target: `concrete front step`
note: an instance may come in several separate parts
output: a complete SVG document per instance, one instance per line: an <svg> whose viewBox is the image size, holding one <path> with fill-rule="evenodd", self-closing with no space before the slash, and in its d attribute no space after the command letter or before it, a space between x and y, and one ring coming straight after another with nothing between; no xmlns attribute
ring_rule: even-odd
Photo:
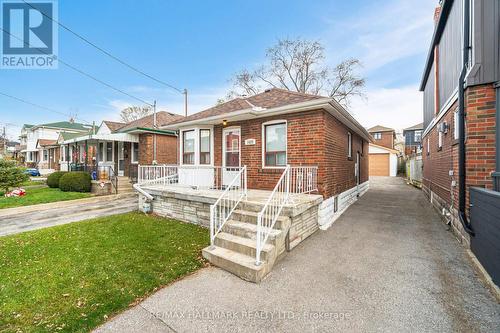
<svg viewBox="0 0 500 333"><path fill-rule="evenodd" d="M254 258L256 257L256 240L238 236L224 232L220 232L215 239L215 245L219 247L234 251ZM268 243L266 243L263 248L261 252L261 259L267 261L272 260L276 255L275 250L275 246Z"/></svg>
<svg viewBox="0 0 500 333"><path fill-rule="evenodd" d="M258 212L248 211L237 209L231 214L231 219L237 221L249 223L253 224L257 224ZM291 221L289 217L280 215L274 225L274 229L282 230L290 226Z"/></svg>
<svg viewBox="0 0 500 333"><path fill-rule="evenodd" d="M237 221L233 220L229 220L223 225L222 231L236 236L247 238L254 240L256 239L257 231L257 225L255 224ZM273 243L275 239L280 238L282 231L275 229L271 229L269 234L268 241L269 242ZM263 232L267 232L270 228L263 228Z"/></svg>
<svg viewBox="0 0 500 333"><path fill-rule="evenodd" d="M265 275L270 271L266 261L264 261L259 265L255 265L255 257L248 256L231 250L216 246L209 246L202 250L203 257L210 261L213 264L223 269L232 273L245 280L258 283L262 280Z"/></svg>

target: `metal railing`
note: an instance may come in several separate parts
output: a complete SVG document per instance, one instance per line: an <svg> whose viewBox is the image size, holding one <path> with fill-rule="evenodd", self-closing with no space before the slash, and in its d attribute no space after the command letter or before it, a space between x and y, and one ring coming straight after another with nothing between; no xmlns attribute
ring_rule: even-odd
<svg viewBox="0 0 500 333"><path fill-rule="evenodd" d="M318 190L317 186L318 172L318 166L299 166L297 167L290 167L290 192L296 194L302 194L314 192Z"/></svg>
<svg viewBox="0 0 500 333"><path fill-rule="evenodd" d="M178 177L177 178L178 172L177 166L173 165L138 165L137 180L138 185L166 185L173 184L177 183Z"/></svg>
<svg viewBox="0 0 500 333"><path fill-rule="evenodd" d="M172 165L140 165L138 168L137 180L139 185L171 185L173 184L201 189L212 189L223 190L227 188L234 178L244 167L199 166L181 165L182 166Z"/></svg>
<svg viewBox="0 0 500 333"><path fill-rule="evenodd" d="M256 266L261 264L260 256L263 248L280 214L284 206L287 202L289 198L291 181L290 183L291 168L288 164L265 204L262 210L258 213L257 220L256 251Z"/></svg>
<svg viewBox="0 0 500 333"><path fill-rule="evenodd" d="M214 204L210 206L210 236L211 244L213 247L215 238L222 229L224 225L229 219L234 210L242 199L247 196L247 169L244 165L234 177L232 181L228 184L226 188Z"/></svg>

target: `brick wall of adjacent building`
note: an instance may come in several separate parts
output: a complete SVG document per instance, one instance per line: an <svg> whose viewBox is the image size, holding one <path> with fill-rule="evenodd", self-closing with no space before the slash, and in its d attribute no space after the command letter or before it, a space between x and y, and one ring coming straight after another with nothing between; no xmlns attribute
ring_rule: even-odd
<svg viewBox="0 0 500 333"><path fill-rule="evenodd" d="M495 90L492 84L467 88L465 96L466 128L466 206L468 214L469 200L469 186L492 188L492 181L491 174L495 168ZM423 189L430 197L432 192L434 204L440 209L444 207L452 212L452 215L456 215L458 207L459 184L458 158L459 150L458 140L454 138L454 112L459 107L456 101L446 112L440 120L426 135L423 140ZM443 143L442 148L438 150L438 125L445 122L450 126L447 134L443 135ZM467 238L459 223L452 223L460 234ZM452 216L452 222L456 221L456 216ZM427 140L431 149L428 150ZM452 186L453 180L457 186Z"/></svg>
<svg viewBox="0 0 500 333"><path fill-rule="evenodd" d="M156 134L157 142L157 152L156 159L158 164L177 164L178 148L177 137L170 135L162 135ZM154 138L154 134L140 134L139 137L139 164L149 165L153 163L154 158L153 153L154 151L153 146Z"/></svg>
<svg viewBox="0 0 500 333"><path fill-rule="evenodd" d="M374 139L374 143L378 145L393 149L394 149L394 132L390 131L386 131L384 132L369 132L372 136L376 133L381 133L381 139Z"/></svg>
<svg viewBox="0 0 500 333"><path fill-rule="evenodd" d="M226 127L235 126L241 126L241 165L247 165L248 188L272 190L284 170L280 169L270 169L262 167L262 123L274 120L287 120L287 163L293 166L318 166L318 184L319 192L326 198L337 194L356 185L354 167L357 151L361 149L361 138L353 133L353 156L350 161L347 157L347 135L348 129L341 123L328 113L322 110L318 110L280 116L261 118L240 122L228 123ZM214 126L214 161L216 166L222 165L222 125ZM363 157L361 155L361 181L368 180L368 145L365 141ZM255 139L255 145L245 145L245 139Z"/></svg>

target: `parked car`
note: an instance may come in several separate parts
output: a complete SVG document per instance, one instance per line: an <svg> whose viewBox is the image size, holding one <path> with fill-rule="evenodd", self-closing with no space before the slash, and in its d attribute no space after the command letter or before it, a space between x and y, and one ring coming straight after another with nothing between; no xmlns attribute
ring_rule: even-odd
<svg viewBox="0 0 500 333"><path fill-rule="evenodd" d="M29 168L25 170L25 173L29 174L29 175L34 177L41 176L41 175L38 169L34 168Z"/></svg>

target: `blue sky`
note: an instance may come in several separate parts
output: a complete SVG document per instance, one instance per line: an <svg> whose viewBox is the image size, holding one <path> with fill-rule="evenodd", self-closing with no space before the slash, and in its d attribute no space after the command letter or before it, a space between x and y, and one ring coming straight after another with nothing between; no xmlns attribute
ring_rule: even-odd
<svg viewBox="0 0 500 333"><path fill-rule="evenodd" d="M219 97L223 97L230 87L228 81L232 74L243 68L254 68L263 62L266 48L273 45L278 38L297 37L319 40L326 47L326 60L331 66L348 57L358 57L363 63L362 75L367 79L366 93L368 98L354 101L350 110L364 126L380 124L400 129L421 122L421 97L418 86L433 28L433 10L438 0L340 1L214 1L110 0L106 1L82 0L59 0L58 7L60 21L112 53L141 69L180 88L188 88L190 95L190 113L212 106ZM87 121L118 120L120 109L136 102L60 65L58 70L0 70L0 91L67 113L76 114ZM149 101L157 99L159 108L178 113L183 113L182 96L121 66L60 28L59 33L59 54L60 58L117 87ZM62 120L63 116L20 103L0 96L0 127L7 123L10 137L16 137L23 123L39 123Z"/></svg>

